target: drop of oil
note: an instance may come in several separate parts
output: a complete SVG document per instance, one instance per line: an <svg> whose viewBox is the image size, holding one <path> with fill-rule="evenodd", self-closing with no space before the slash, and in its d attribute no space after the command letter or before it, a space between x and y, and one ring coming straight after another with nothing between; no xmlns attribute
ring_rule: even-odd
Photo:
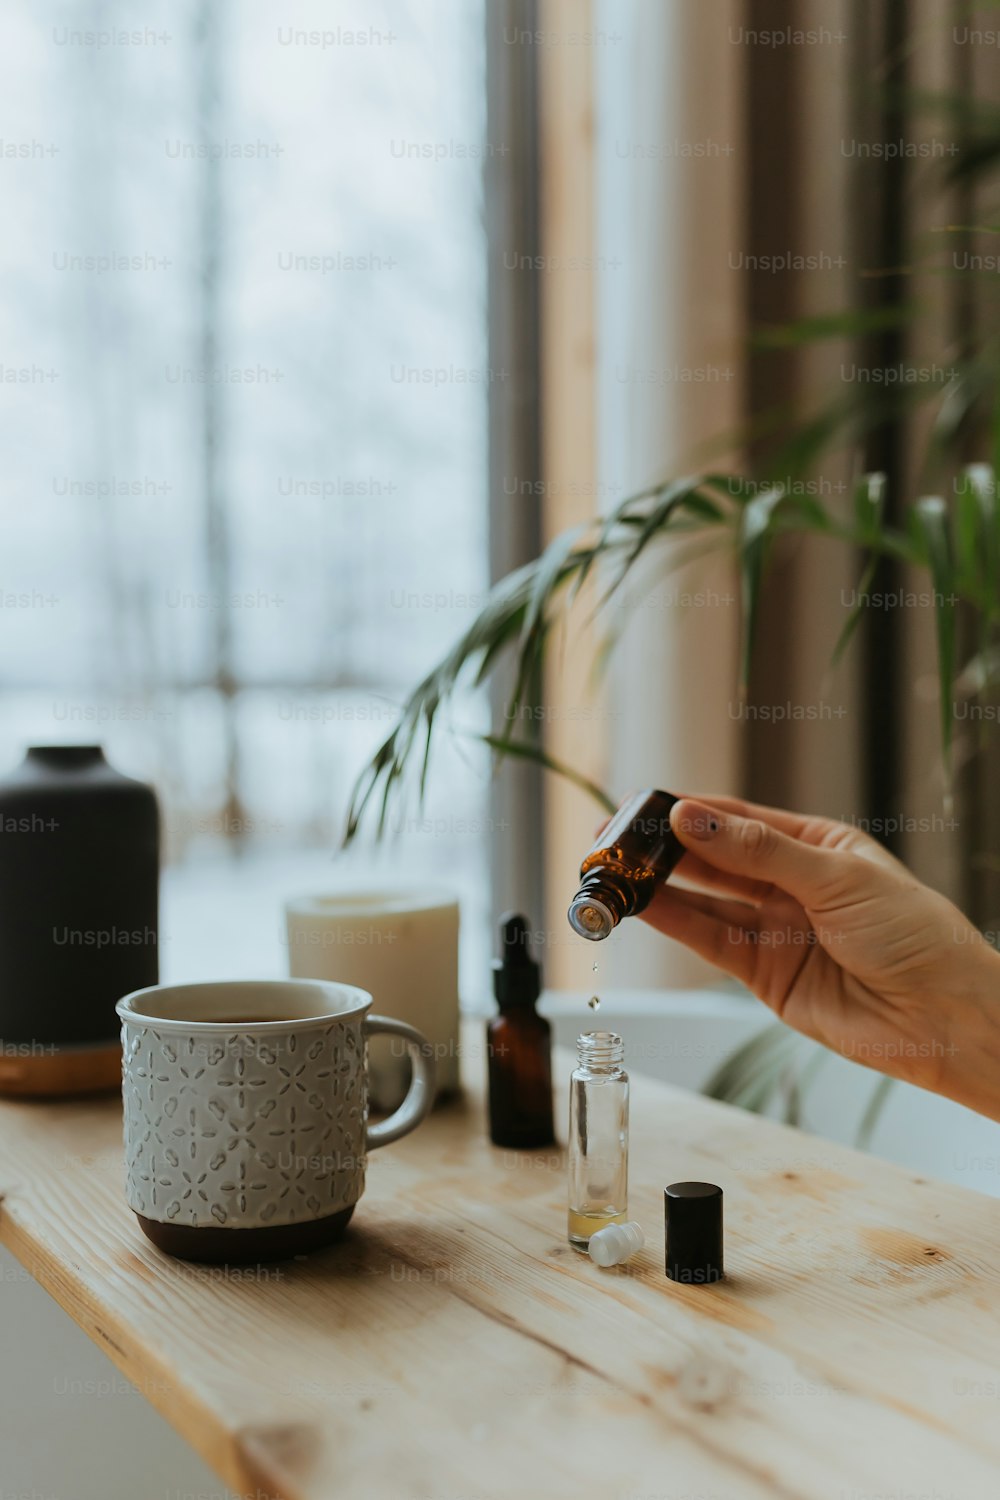
<svg viewBox="0 0 1000 1500"><path fill-rule="evenodd" d="M589 1008L593 1011L597 1011L600 1007L600 999L595 993L588 1002Z"/></svg>

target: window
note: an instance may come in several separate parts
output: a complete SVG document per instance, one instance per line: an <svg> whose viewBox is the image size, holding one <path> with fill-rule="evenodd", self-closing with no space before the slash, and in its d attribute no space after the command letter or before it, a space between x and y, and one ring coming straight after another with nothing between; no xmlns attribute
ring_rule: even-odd
<svg viewBox="0 0 1000 1500"><path fill-rule="evenodd" d="M480 178L484 121L483 1L363 3L269 5L253 0L94 6L11 0L1 67L5 294L0 305L4 431L0 752L10 764L26 742L101 741L118 768L155 781L163 801L167 859L183 867L240 852L244 868L313 846L313 878L327 879L351 785L409 687L449 646L487 584L485 254ZM392 878L418 873L461 890L472 906L465 972L484 973L488 768L476 745L460 736L434 766L425 815L396 831L391 851L354 858ZM484 729L487 705L471 698L455 707L457 724Z"/></svg>

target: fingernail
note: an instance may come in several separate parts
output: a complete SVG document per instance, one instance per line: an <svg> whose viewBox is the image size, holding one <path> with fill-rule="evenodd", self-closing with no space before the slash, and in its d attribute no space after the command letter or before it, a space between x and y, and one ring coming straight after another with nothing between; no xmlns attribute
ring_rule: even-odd
<svg viewBox="0 0 1000 1500"><path fill-rule="evenodd" d="M709 840L718 833L720 825L717 816L704 806L693 802L680 805L682 810L678 813L677 826L679 831L689 833L692 837L702 840Z"/></svg>

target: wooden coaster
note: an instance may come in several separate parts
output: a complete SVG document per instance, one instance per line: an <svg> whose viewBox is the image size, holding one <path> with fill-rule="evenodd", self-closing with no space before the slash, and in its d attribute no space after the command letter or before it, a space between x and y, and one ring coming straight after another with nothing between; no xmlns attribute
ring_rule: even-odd
<svg viewBox="0 0 1000 1500"><path fill-rule="evenodd" d="M49 1055L7 1056L0 1050L0 1096L50 1098L120 1090L122 1057L120 1041L90 1047L56 1052Z"/></svg>

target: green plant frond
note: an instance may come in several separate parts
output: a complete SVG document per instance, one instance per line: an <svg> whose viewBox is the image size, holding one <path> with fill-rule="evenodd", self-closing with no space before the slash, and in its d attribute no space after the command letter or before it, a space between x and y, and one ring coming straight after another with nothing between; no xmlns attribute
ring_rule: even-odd
<svg viewBox="0 0 1000 1500"><path fill-rule="evenodd" d="M619 573L602 596L601 604L614 592L653 536L670 524L673 531L725 524L726 517L714 501L700 492L705 480L699 476L666 482L646 489L626 498L603 519L590 557L581 567L571 594L571 602L582 588L598 558L608 552L617 540L620 544L622 559Z"/></svg>
<svg viewBox="0 0 1000 1500"><path fill-rule="evenodd" d="M968 379L950 381L931 425L923 471L925 476L934 476L935 470L934 465L942 463L948 454L959 441L961 434L972 419L979 396Z"/></svg>
<svg viewBox="0 0 1000 1500"><path fill-rule="evenodd" d="M434 721L439 704L439 700L430 700L425 704L423 712L424 728L424 750L422 758L419 782L419 798L423 799L425 792L430 760Z"/></svg>
<svg viewBox="0 0 1000 1500"><path fill-rule="evenodd" d="M987 568L990 522L988 514L981 503L980 490L967 470L956 490L952 514L953 545L956 571L956 583L963 597L973 597L982 602L984 590L984 576Z"/></svg>
<svg viewBox="0 0 1000 1500"><path fill-rule="evenodd" d="M964 124L977 120L997 122L1000 117L1000 110L995 100L987 96L975 96L965 91L939 90L915 87L910 83L905 88L886 95L915 108L928 118L938 115L945 117L956 117ZM981 11L1000 8L995 0L979 0L976 10Z"/></svg>
<svg viewBox="0 0 1000 1500"><path fill-rule="evenodd" d="M784 496L779 512L775 515L774 530L779 531L804 531L812 534L833 533L837 525L821 501L808 494L789 493Z"/></svg>
<svg viewBox="0 0 1000 1500"><path fill-rule="evenodd" d="M671 543L671 550L664 569L664 577L683 573L689 566L706 557L718 554L730 545L733 533L731 524L728 518L724 526L712 530L702 527L697 529L698 540L684 541L690 533L684 523L675 521L661 539ZM617 594L618 609L611 612L611 624L606 627L600 644L595 651L590 678L592 688L599 686L630 620L648 604L653 606L657 584L631 594L627 591ZM605 611L603 598L596 601L585 622L591 628Z"/></svg>
<svg viewBox="0 0 1000 1500"><path fill-rule="evenodd" d="M742 512L738 546L740 555L742 634L740 685L744 692L748 686L764 570L772 534L772 521L776 510L785 496L781 486L766 490L747 503Z"/></svg>
<svg viewBox="0 0 1000 1500"><path fill-rule="evenodd" d="M989 359L985 358L956 367L955 374L943 383L935 367L904 364L894 378L872 383L858 377L845 383L845 388L809 415L795 418L787 403L775 407L757 419L747 437L778 442L771 464L772 473L799 479L814 471L821 457L858 445L862 439L890 421L904 417L927 403L964 403L969 412L992 388ZM941 455L947 447L947 432L933 429L929 451Z"/></svg>
<svg viewBox="0 0 1000 1500"><path fill-rule="evenodd" d="M747 504L743 512L741 528L741 541L744 546L752 544L765 535L771 523L771 519L778 504L785 499L785 490L780 484L763 491Z"/></svg>
<svg viewBox="0 0 1000 1500"><path fill-rule="evenodd" d="M711 525L723 524L726 519L724 512L716 502L697 491L693 491L687 495L684 504L684 510L690 515L690 525L695 526L706 524Z"/></svg>
<svg viewBox="0 0 1000 1500"><path fill-rule="evenodd" d="M588 557L584 559L573 587L571 598L575 598L586 582L596 562L605 555L616 537L624 534L630 528L641 527L644 521L643 507L659 495L664 486L659 484L650 486L627 497L610 511L599 523L598 534Z"/></svg>
<svg viewBox="0 0 1000 1500"><path fill-rule="evenodd" d="M869 544L878 538L885 504L885 474L873 473L863 477L854 492L854 513L859 539L864 544ZM871 549L860 579L855 602L850 611L834 648L833 662L835 666L839 663L856 629L865 606L865 600L875 576L879 560L879 551Z"/></svg>
<svg viewBox="0 0 1000 1500"><path fill-rule="evenodd" d="M752 338L751 345L761 351L796 348L828 339L852 338L900 327L915 315L915 305L899 305L871 310L854 309L810 316L784 324L762 328Z"/></svg>
<svg viewBox="0 0 1000 1500"><path fill-rule="evenodd" d="M886 498L886 475L878 470L864 475L854 489L854 515L860 538L876 541L880 533Z"/></svg>
<svg viewBox="0 0 1000 1500"><path fill-rule="evenodd" d="M995 418L993 465L980 464L968 466L965 472L976 494L981 511L986 554L983 575L984 586L983 631L982 644L986 644L990 630L1000 611L1000 503L997 492L997 476L1000 472L1000 401Z"/></svg>
<svg viewBox="0 0 1000 1500"><path fill-rule="evenodd" d="M864 427L864 408L856 393L849 390L797 424L780 443L773 465L780 474L797 478L814 471L823 454L834 450L848 442L856 443Z"/></svg>
<svg viewBox="0 0 1000 1500"><path fill-rule="evenodd" d="M567 780L590 796L607 813L614 813L618 804L607 792L596 783L546 752L536 743L521 741L511 741L494 735L485 734L476 736L502 758L509 756L525 759Z"/></svg>
<svg viewBox="0 0 1000 1500"><path fill-rule="evenodd" d="M929 232L934 234L991 235L1000 233L1000 225L983 223L972 223L968 224L954 223L932 226Z"/></svg>
<svg viewBox="0 0 1000 1500"><path fill-rule="evenodd" d="M892 1077L884 1076L877 1081L868 1100L864 1113L857 1130L856 1143L859 1149L867 1149L870 1145L874 1131L894 1083Z"/></svg>
<svg viewBox="0 0 1000 1500"><path fill-rule="evenodd" d="M589 523L571 528L557 537L545 548L534 570L530 593L521 630L521 643L522 649L528 639L544 622L546 613L555 595L557 582L561 577L570 556L580 538L591 529Z"/></svg>
<svg viewBox="0 0 1000 1500"><path fill-rule="evenodd" d="M419 744L421 759L418 792L423 796L440 707L451 697L466 669L474 669L474 681L481 684L509 649L516 659L515 685L512 701L515 710L524 702L527 689L540 672L551 614L559 594L601 555L617 559L634 543L630 530L603 526L589 543L580 540L589 527L558 537L542 556L499 581L491 590L484 607L435 669L424 677L403 704L398 723L376 751L352 789L343 841L345 847L354 840L369 809L378 803L377 835L384 833L392 800L402 792L406 769ZM510 743L511 735L503 734L501 743Z"/></svg>
<svg viewBox="0 0 1000 1500"><path fill-rule="evenodd" d="M702 1087L702 1092L711 1098L758 1113L764 1112L787 1090L784 1114L785 1123L797 1126L801 1125L803 1100L819 1071L830 1058L830 1052L818 1043L809 1041L777 1020L766 1026L730 1054ZM894 1082L892 1078L884 1077L876 1081L857 1130L856 1143L860 1149L867 1149Z"/></svg>
<svg viewBox="0 0 1000 1500"><path fill-rule="evenodd" d="M940 732L946 784L950 787L950 755L954 724L952 697L955 674L955 608L957 585L953 560L947 508L942 497L931 496L919 498L914 507L914 520L923 539L934 588L940 712Z"/></svg>
<svg viewBox="0 0 1000 1500"><path fill-rule="evenodd" d="M569 577L574 573L577 581L593 553L593 547L578 548L577 544L583 536L593 531L591 522L571 528L554 539L531 566L530 588L520 627L517 655L516 681L510 699L510 706L516 711L531 695L529 689L532 682L539 683L547 636L551 625L550 614ZM509 742L512 736L512 731L504 733L503 739ZM493 654L491 641L486 654ZM483 671L481 666L477 681L482 679ZM516 714L508 717L512 725Z"/></svg>
<svg viewBox="0 0 1000 1500"><path fill-rule="evenodd" d="M645 516L622 561L618 574L603 596L602 603L606 602L619 587L654 537L661 535L671 521L683 520L683 513L693 500L704 508L695 511L695 518L704 524L706 513L712 525L721 514L716 507L712 507L697 494L701 480L684 477L665 487Z"/></svg>
<svg viewBox="0 0 1000 1500"><path fill-rule="evenodd" d="M484 651L475 678L475 686L481 686L491 673L499 656L516 638L519 633L518 621L514 620L510 627L498 631Z"/></svg>
<svg viewBox="0 0 1000 1500"><path fill-rule="evenodd" d="M776 1097L786 1077L788 1067L801 1045L801 1038L778 1020L765 1026L727 1056L702 1087L702 1092L711 1098L748 1108L747 1100L759 1100L757 1107L762 1109L772 1097Z"/></svg>
<svg viewBox="0 0 1000 1500"><path fill-rule="evenodd" d="M744 504L760 492L761 486L745 476L734 474L709 474L703 480L704 487L716 491L738 505Z"/></svg>
<svg viewBox="0 0 1000 1500"><path fill-rule="evenodd" d="M930 428L925 467L927 472L931 463L941 464L956 448L965 433L975 431L984 407L995 399L997 372L997 351L994 342L985 343L980 355L971 356L955 367L940 392L940 404Z"/></svg>
<svg viewBox="0 0 1000 1500"><path fill-rule="evenodd" d="M555 609L561 598L569 606L597 562L614 563L613 581L602 602L621 585L655 538L703 536L709 540L680 549L670 566L682 564L732 534L734 518L747 513L735 506L728 509L703 490L700 476L654 486L625 500L603 521L572 529L556 538L539 558L519 568L493 586L483 608L438 666L419 683L402 707L399 721L356 783L350 801L344 843L352 842L368 809L379 799L378 832L384 831L390 803L402 790L407 765L419 747L421 762L417 794L423 798L439 713L468 668L475 684L481 685L509 652L515 657L514 685L509 702L508 722L495 747L512 746L519 709L531 699L531 687L538 684Z"/></svg>
<svg viewBox="0 0 1000 1500"><path fill-rule="evenodd" d="M1000 649L995 645L988 645L974 654L964 665L955 682L955 693L961 697L972 697L979 696L989 687L1000 681Z"/></svg>

